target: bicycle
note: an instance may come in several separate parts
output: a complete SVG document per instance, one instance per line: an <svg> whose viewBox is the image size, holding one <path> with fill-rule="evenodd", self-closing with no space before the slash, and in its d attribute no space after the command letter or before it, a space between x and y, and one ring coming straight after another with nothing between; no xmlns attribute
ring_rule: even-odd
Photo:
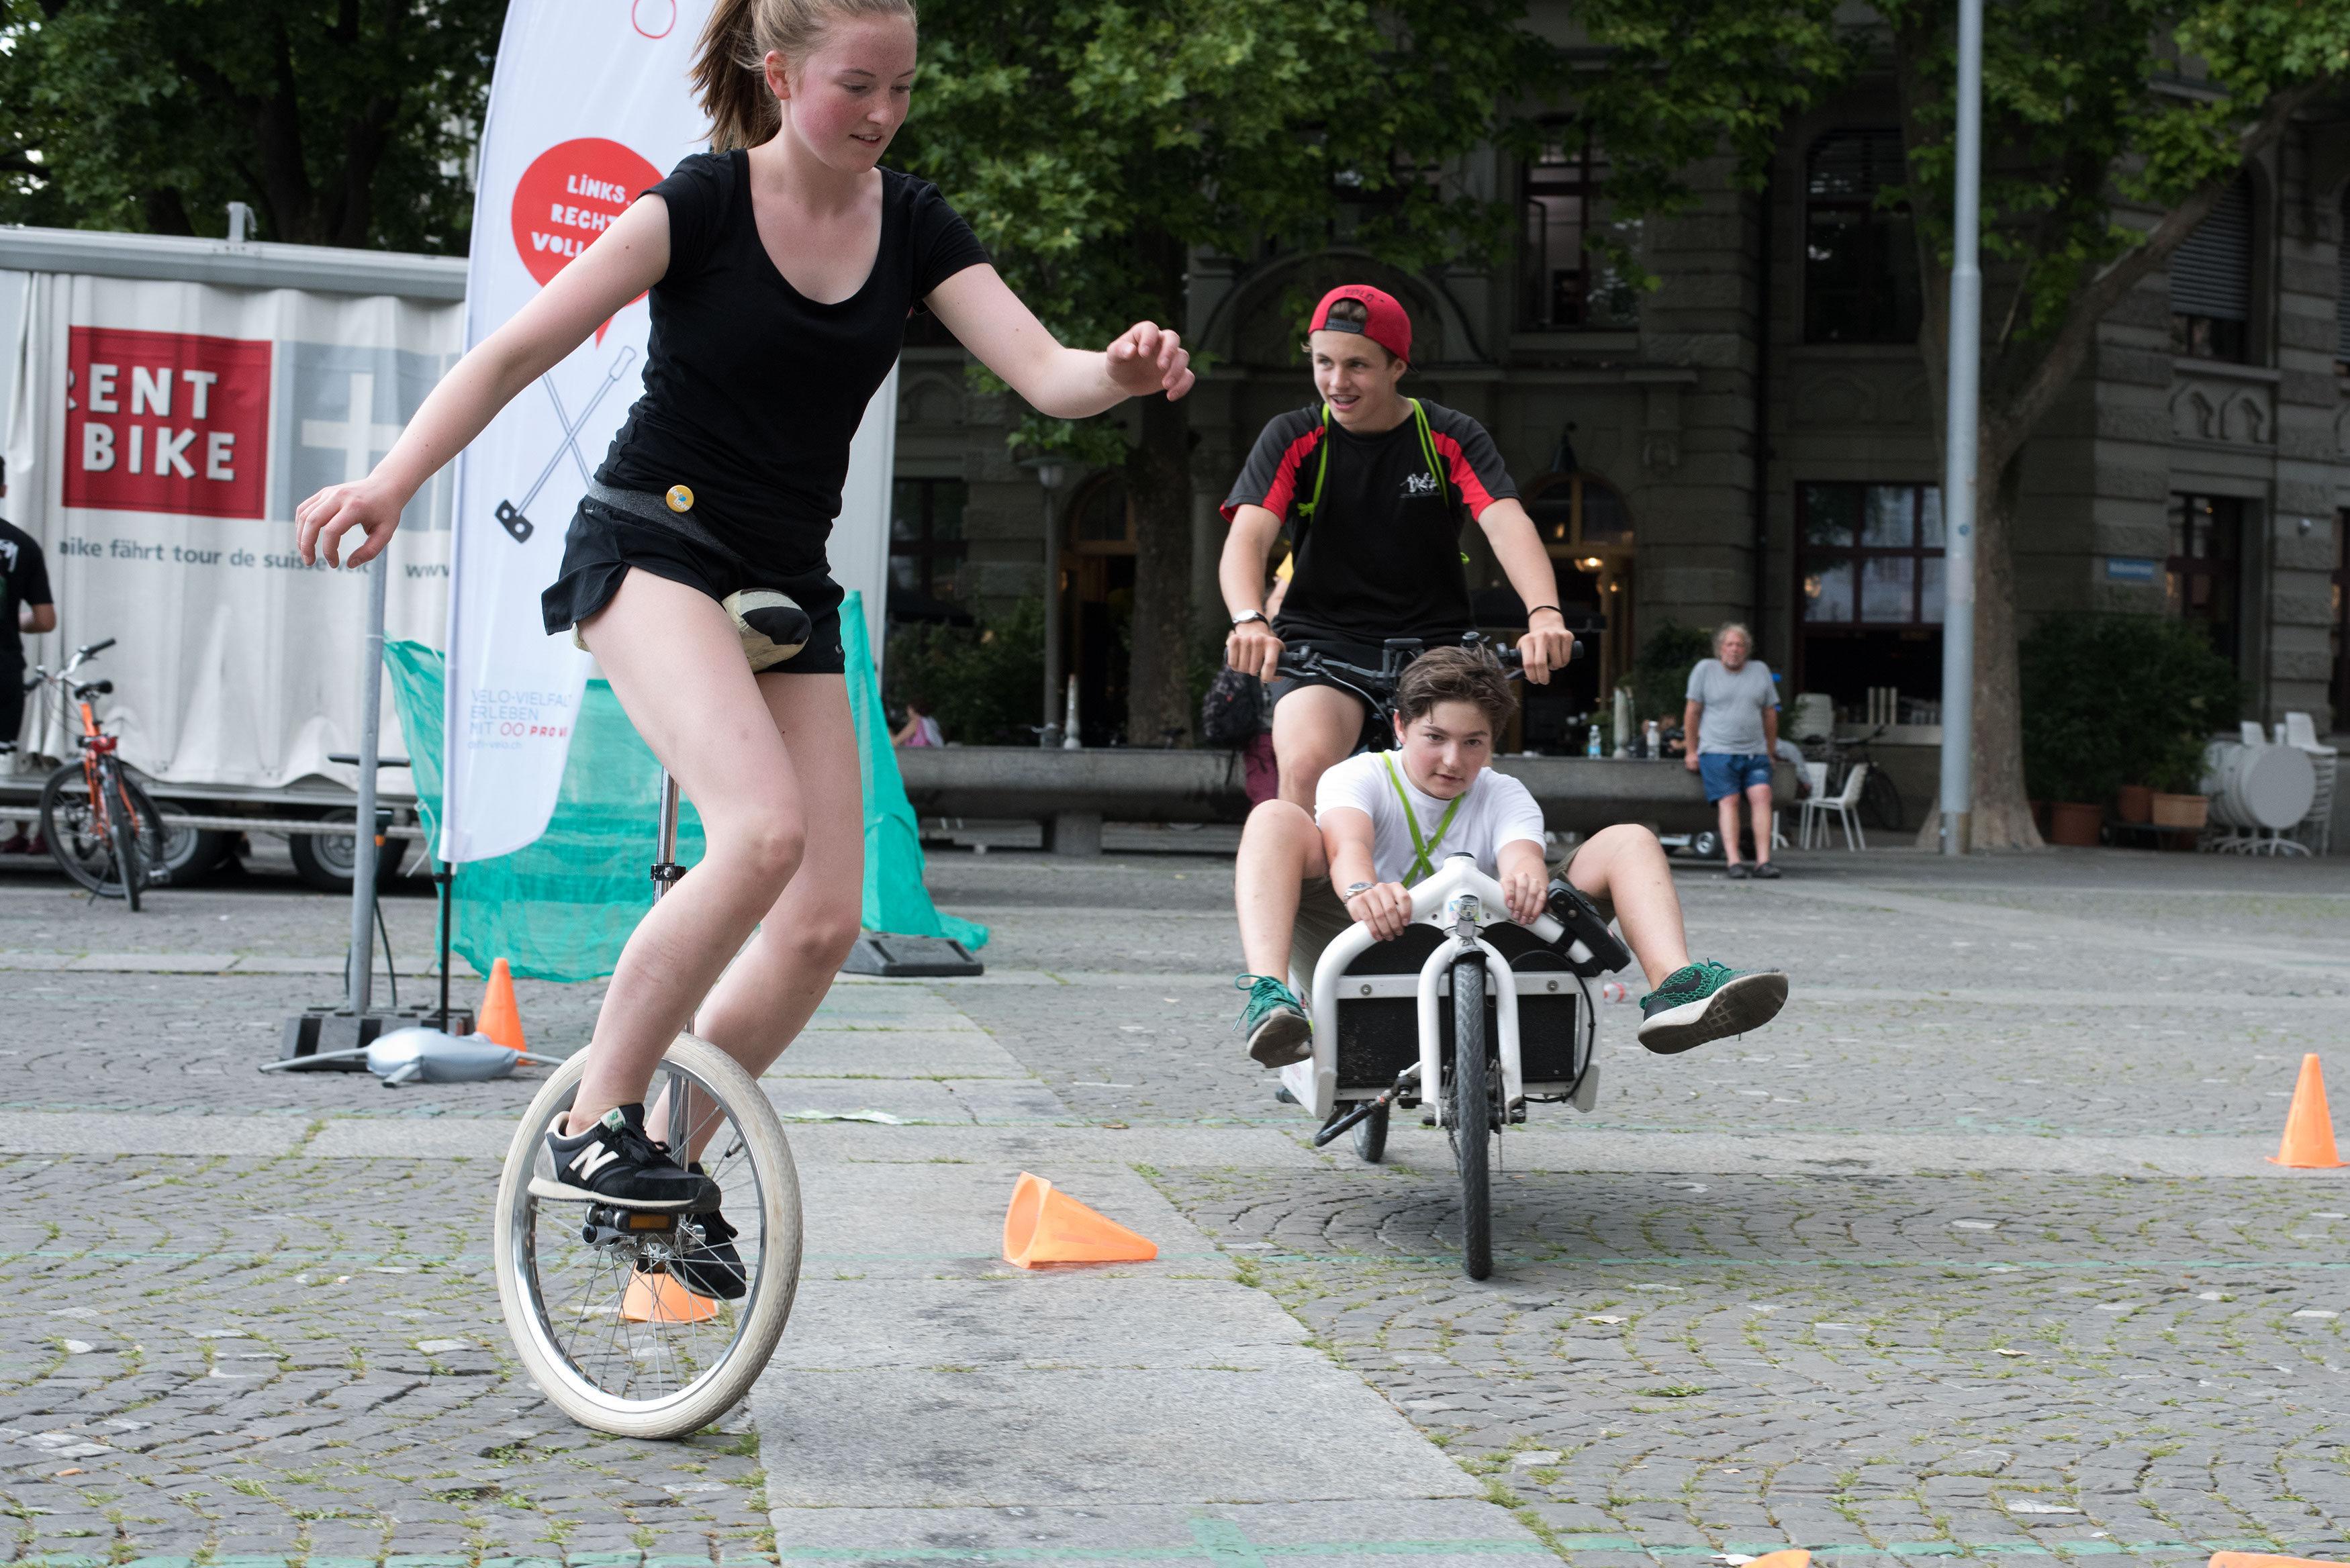
<svg viewBox="0 0 2350 1568"><path fill-rule="evenodd" d="M38 665L26 685L27 692L43 684L57 686L78 709L82 731L78 739L80 760L62 764L45 780L37 805L40 828L52 856L71 879L98 897L122 898L130 910L139 911L142 888L165 883L165 832L160 809L128 773L119 754L119 739L103 732L95 717L92 700L113 691L111 680L76 682L72 678L81 666L116 642L115 639L78 649L70 661L54 676Z"/></svg>
<svg viewBox="0 0 2350 1568"><path fill-rule="evenodd" d="M1290 977L1315 1021L1311 1057L1281 1069L1283 1096L1324 1120L1313 1141L1318 1148L1353 1129L1357 1154L1369 1164L1383 1158L1391 1111L1425 1106L1424 1124L1445 1127L1461 1187L1463 1273L1480 1281L1492 1274L1491 1174L1493 1138L1525 1120L1530 1102L1566 1102L1586 1115L1596 1106L1599 1079L1591 978L1627 968L1632 958L1587 898L1560 877L1548 883L1545 912L1525 928L1510 921L1502 888L1464 854L1453 856L1409 891L1414 922L1393 941L1378 941L1358 922L1332 940L1311 976Z"/></svg>
<svg viewBox="0 0 2350 1568"><path fill-rule="evenodd" d="M545 1136L575 1100L586 1054L573 1055L540 1087L515 1132L499 1186L493 1251L508 1333L531 1377L556 1407L583 1426L628 1437L668 1439L701 1430L740 1402L772 1355L794 1303L802 1251L802 1216L795 1168L781 1123L755 1079L723 1051L689 1033L681 1033L665 1053L647 1094L646 1131L682 1162L697 1159L725 1194L746 1279L745 1293L736 1302L698 1296L681 1282L671 1266L710 1241L707 1216L615 1209L581 1199L545 1199L531 1192L532 1178L554 1175ZM680 795L675 782L663 774L653 877L656 901L684 874L674 862Z"/></svg>
<svg viewBox="0 0 2350 1568"><path fill-rule="evenodd" d="M1868 826L1890 832L1901 831L1905 811L1898 789L1882 765L1877 763L1867 748L1870 742L1882 736L1886 727L1881 725L1849 742L1825 735L1804 749L1808 759L1828 763L1827 782L1823 794L1832 797L1840 794L1852 766L1866 763L1870 769L1863 783L1858 807Z"/></svg>
<svg viewBox="0 0 2350 1568"><path fill-rule="evenodd" d="M1276 666L1276 675L1288 680L1319 676L1358 699L1365 705L1366 716L1356 751L1384 751L1394 747L1393 718L1398 711L1396 692L1405 668L1427 649L1423 639L1403 638L1384 639L1380 665L1377 670L1334 659L1308 647L1298 650L1284 649ZM1515 648L1492 649L1510 680L1523 674L1523 655ZM1492 640L1474 631L1462 634L1458 646L1471 649L1491 648ZM1572 645L1569 662L1583 659L1586 644L1579 637Z"/></svg>

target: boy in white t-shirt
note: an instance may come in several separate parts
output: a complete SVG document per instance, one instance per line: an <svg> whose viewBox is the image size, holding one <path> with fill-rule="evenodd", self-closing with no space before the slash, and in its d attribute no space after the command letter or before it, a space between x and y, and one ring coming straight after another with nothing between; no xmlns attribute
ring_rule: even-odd
<svg viewBox="0 0 2350 1568"><path fill-rule="evenodd" d="M1236 977L1235 988L1250 992L1238 1028L1259 1064L1275 1068L1310 1056L1311 1023L1282 973L1310 976L1326 945L1352 923L1365 923L1380 940L1399 937L1411 919L1409 890L1453 854L1466 853L1502 885L1510 919L1525 925L1544 912L1548 881L1541 810L1521 782L1490 769L1494 740L1513 705L1512 690L1496 662L1461 649L1436 649L1412 662L1397 690L1396 752L1358 753L1325 772L1317 785L1315 815L1278 799L1260 805L1248 818L1236 865L1236 903L1244 955L1253 972ZM1619 824L1577 846L1563 874L1617 925L1655 990L1642 1001L1641 1043L1663 1054L1762 1026L1784 1005L1788 978L1775 971L1737 971L1711 961L1691 963L1668 861L1652 832Z"/></svg>

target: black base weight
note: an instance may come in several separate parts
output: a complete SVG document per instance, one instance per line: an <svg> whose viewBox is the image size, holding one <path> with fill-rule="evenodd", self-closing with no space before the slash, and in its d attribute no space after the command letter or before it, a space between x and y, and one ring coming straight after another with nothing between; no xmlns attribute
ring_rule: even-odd
<svg viewBox="0 0 2350 1568"><path fill-rule="evenodd" d="M426 1010L355 1014L344 1008L314 1008L285 1021L279 1061L291 1061L336 1052L361 1050L384 1034L416 1026L439 1026L437 1011ZM367 1072L364 1058L348 1057L286 1070ZM445 1029L453 1035L472 1033L474 1018L469 1010L452 1010Z"/></svg>
<svg viewBox="0 0 2350 1568"><path fill-rule="evenodd" d="M840 971L888 978L975 977L983 974L983 965L958 942L949 939L882 933L861 934Z"/></svg>

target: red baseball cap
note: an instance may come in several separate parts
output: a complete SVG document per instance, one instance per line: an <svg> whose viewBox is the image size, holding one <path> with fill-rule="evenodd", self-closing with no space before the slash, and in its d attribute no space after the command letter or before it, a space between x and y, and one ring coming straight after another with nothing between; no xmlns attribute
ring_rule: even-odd
<svg viewBox="0 0 2350 1568"><path fill-rule="evenodd" d="M1368 337L1399 359L1410 359L1411 323L1402 306L1393 296L1371 285L1348 285L1331 289L1318 303L1307 331L1331 330L1358 333ZM1349 298L1365 306L1368 321L1359 323L1348 320L1330 321L1329 313L1334 303Z"/></svg>

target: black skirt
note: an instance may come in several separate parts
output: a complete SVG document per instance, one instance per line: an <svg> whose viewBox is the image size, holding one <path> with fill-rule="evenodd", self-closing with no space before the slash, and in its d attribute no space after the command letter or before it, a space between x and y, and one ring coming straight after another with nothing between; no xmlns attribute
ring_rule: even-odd
<svg viewBox="0 0 2350 1568"><path fill-rule="evenodd" d="M765 588L785 593L809 615L814 628L809 640L797 656L763 670L762 674L838 674L846 670L838 611L846 594L826 571L789 574L755 566L737 557L583 498L569 527L559 576L542 597L543 624L550 636L568 630L608 605L631 567L694 588L718 602L743 589Z"/></svg>

